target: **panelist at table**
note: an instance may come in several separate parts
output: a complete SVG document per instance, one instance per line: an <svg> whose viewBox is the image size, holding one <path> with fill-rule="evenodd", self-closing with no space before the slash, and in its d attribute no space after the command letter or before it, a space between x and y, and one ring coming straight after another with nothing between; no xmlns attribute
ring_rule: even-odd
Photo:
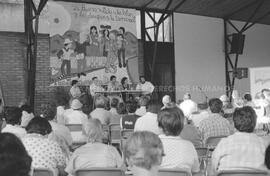
<svg viewBox="0 0 270 176"><path fill-rule="evenodd" d="M154 91L154 87L152 83L148 81L146 81L144 76L140 76L140 83L136 86L136 90L138 90L142 91L142 94L146 94L144 95L150 94Z"/></svg>
<svg viewBox="0 0 270 176"><path fill-rule="evenodd" d="M121 86L119 82L116 80L116 76L112 75L110 78L110 82L108 84L108 91L117 91L121 90Z"/></svg>
<svg viewBox="0 0 270 176"><path fill-rule="evenodd" d="M96 92L99 92L104 91L104 90L100 84L97 77L93 77L92 80L92 84L91 84L89 89L90 93L92 96L93 98L95 96Z"/></svg>

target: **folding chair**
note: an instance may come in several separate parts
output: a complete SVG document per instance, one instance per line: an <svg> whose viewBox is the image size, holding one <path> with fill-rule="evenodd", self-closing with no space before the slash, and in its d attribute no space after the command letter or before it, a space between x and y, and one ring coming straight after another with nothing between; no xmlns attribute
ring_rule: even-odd
<svg viewBox="0 0 270 176"><path fill-rule="evenodd" d="M103 143L108 144L110 144L110 130L108 125L102 125L104 135L103 142Z"/></svg>
<svg viewBox="0 0 270 176"><path fill-rule="evenodd" d="M121 136L120 133L121 129L120 124L110 124L109 127L110 140L110 144L118 144L120 145Z"/></svg>
<svg viewBox="0 0 270 176"><path fill-rule="evenodd" d="M117 168L106 168L100 167L102 168L95 168L83 169L79 169L75 171L75 176L125 176L125 174L121 169Z"/></svg>
<svg viewBox="0 0 270 176"><path fill-rule="evenodd" d="M266 176L268 175L267 171L251 170L222 170L224 171L219 171L217 174L217 176Z"/></svg>
<svg viewBox="0 0 270 176"><path fill-rule="evenodd" d="M214 151L215 148L222 138L228 137L226 136L214 136L207 138L207 139L205 144L207 148L211 151Z"/></svg>
<svg viewBox="0 0 270 176"><path fill-rule="evenodd" d="M197 147L196 149L198 156L200 165L200 169L204 171L205 172L206 172L208 160L208 148L206 147Z"/></svg>
<svg viewBox="0 0 270 176"><path fill-rule="evenodd" d="M72 150L74 150L83 145L86 144L86 140L84 141L80 141L82 140L76 141L76 140L74 141L75 138L78 138L78 136L82 136L82 124L66 124L65 126L70 130L73 141L72 146Z"/></svg>
<svg viewBox="0 0 270 176"><path fill-rule="evenodd" d="M54 176L53 172L51 170L43 168L35 168L33 174L33 176Z"/></svg>
<svg viewBox="0 0 270 176"><path fill-rule="evenodd" d="M160 169L159 172L159 176L192 176L191 172L187 170L183 169Z"/></svg>

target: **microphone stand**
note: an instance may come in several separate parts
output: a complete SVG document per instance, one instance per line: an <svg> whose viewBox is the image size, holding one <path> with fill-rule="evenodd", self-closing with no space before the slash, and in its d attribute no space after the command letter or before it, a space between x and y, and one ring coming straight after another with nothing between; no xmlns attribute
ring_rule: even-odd
<svg viewBox="0 0 270 176"><path fill-rule="evenodd" d="M205 97L205 103L208 103L208 97L206 93L204 92L200 86L198 86L198 87L201 92Z"/></svg>

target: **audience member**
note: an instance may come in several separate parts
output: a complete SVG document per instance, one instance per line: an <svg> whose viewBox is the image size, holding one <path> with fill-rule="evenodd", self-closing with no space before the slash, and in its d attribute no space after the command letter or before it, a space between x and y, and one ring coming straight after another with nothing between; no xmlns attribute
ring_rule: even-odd
<svg viewBox="0 0 270 176"><path fill-rule="evenodd" d="M224 114L232 114L234 112L234 108L230 101L229 97L225 94L223 95L221 95L219 99L222 101L223 107L222 109Z"/></svg>
<svg viewBox="0 0 270 176"><path fill-rule="evenodd" d="M26 151L20 139L19 139L14 135L10 133L0 133L0 170L1 176L30 176L31 166L32 160L31 158Z"/></svg>
<svg viewBox="0 0 270 176"><path fill-rule="evenodd" d="M140 97L139 101L139 105L140 107L136 110L135 114L139 116L141 116L145 115L147 111L146 110L149 103L149 100L147 96L143 96L141 97Z"/></svg>
<svg viewBox="0 0 270 176"><path fill-rule="evenodd" d="M124 155L130 169L133 175L134 176L158 176L158 170L160 165L162 161L162 157L164 156L164 152L162 143L158 136L155 134L151 132L145 131L141 131L143 132L136 132L131 135L128 139L125 146L124 147Z"/></svg>
<svg viewBox="0 0 270 176"><path fill-rule="evenodd" d="M239 96L239 92L237 90L233 90L231 97L232 95L232 104L234 108L239 108L244 106L244 102L240 95Z"/></svg>
<svg viewBox="0 0 270 176"><path fill-rule="evenodd" d="M267 103L267 106L265 108L265 115L269 117L270 115L270 90L268 89L264 89L263 88L262 93L264 96Z"/></svg>
<svg viewBox="0 0 270 176"><path fill-rule="evenodd" d="M201 121L209 117L209 114L208 107L207 103L203 104L199 104L198 107L198 111L191 114L189 118L188 119L192 121L195 126L198 127Z"/></svg>
<svg viewBox="0 0 270 176"><path fill-rule="evenodd" d="M106 102L105 97L100 95L101 96L97 96L95 100L95 105L96 109L93 110L90 114L90 116L94 119L99 119L102 124L105 125L106 125L110 124L110 120L112 116L111 112L107 111L105 108L105 106Z"/></svg>
<svg viewBox="0 0 270 176"><path fill-rule="evenodd" d="M81 109L83 105L82 104L78 99L74 99L71 104L71 108L66 110L63 116L64 116L65 124L82 124L86 121L88 120L88 116L87 115L83 113Z"/></svg>
<svg viewBox="0 0 270 176"><path fill-rule="evenodd" d="M44 168L52 170L54 174L54 176L58 176L58 172L61 175L65 175L64 171L65 163L65 156L60 147L56 142L48 139L48 135L52 132L52 129L50 124L46 119L37 116L32 119L29 123L26 128L27 133L26 137L22 139L24 145L27 151L32 158L33 162L32 166L35 168Z"/></svg>
<svg viewBox="0 0 270 176"><path fill-rule="evenodd" d="M34 118L33 110L32 109L29 105L25 104L26 105L23 105L20 107L22 111L21 124L22 127L26 127L29 122L32 118Z"/></svg>
<svg viewBox="0 0 270 176"><path fill-rule="evenodd" d="M249 106L253 108L255 107L254 101L253 103L252 98L252 97L250 93L245 93L244 96L244 106Z"/></svg>
<svg viewBox="0 0 270 176"><path fill-rule="evenodd" d="M159 136L163 144L165 157L164 155L162 162L161 167L166 168L180 168L187 169L192 172L199 172L200 168L199 167L198 155L193 145L190 141L185 140L180 137L180 134L184 126L184 114L179 108L175 107L173 108L167 108L159 112L158 117L158 126L162 129L164 134L162 134Z"/></svg>
<svg viewBox="0 0 270 176"><path fill-rule="evenodd" d="M137 108L137 103L134 101L130 101L126 103L126 108L128 113L127 115L123 115L121 119L120 120L120 125L122 129L134 129L135 124L136 120L140 117L139 116L135 114L135 112Z"/></svg>
<svg viewBox="0 0 270 176"><path fill-rule="evenodd" d="M214 173L220 170L228 170L232 169L237 170L266 170L266 166L264 164L265 153L266 147L266 142L255 134L253 132L256 125L256 113L252 108L247 106L242 108L236 109L233 115L233 119L235 127L238 131L232 135L225 138L221 140L215 149L212 155L212 169Z"/></svg>
<svg viewBox="0 0 270 176"><path fill-rule="evenodd" d="M162 133L162 131L158 126L157 117L157 113L159 108L153 104L149 104L147 108L147 113L144 115L138 118L135 123L134 130L135 131L150 131L158 135Z"/></svg>
<svg viewBox="0 0 270 176"><path fill-rule="evenodd" d="M71 134L68 128L65 126L61 124L56 123L56 113L57 109L55 104L51 103L49 103L41 105L41 113L42 117L48 120L52 128L53 133L60 141L61 139L60 143L63 139L64 143L64 145L69 146L73 145L72 144L72 139ZM61 144L58 145L62 146Z"/></svg>
<svg viewBox="0 0 270 176"><path fill-rule="evenodd" d="M116 149L112 146L105 144L102 143L102 138L103 140L104 135L101 122L97 119L90 119L85 128L85 130L87 133L87 144L84 145L75 150L65 170L68 174L74 175L74 171L79 168L81 169L85 169L93 167L118 167L118 168L123 166L123 162L120 155Z"/></svg>
<svg viewBox="0 0 270 176"><path fill-rule="evenodd" d="M61 124L65 124L64 116L65 110L66 109L69 102L69 100L65 97L60 97L56 99L57 111L56 117L57 121L57 123Z"/></svg>
<svg viewBox="0 0 270 176"><path fill-rule="evenodd" d="M220 114L222 110L223 105L220 99L216 98L212 98L214 99L210 99L209 104L210 110L211 112L208 117L200 122L199 127L198 127L202 137L204 143L207 139L207 138L217 136L226 136L230 135L232 129L228 120L221 116Z"/></svg>
<svg viewBox="0 0 270 176"><path fill-rule="evenodd" d="M170 96L168 95L164 95L166 96L163 96L162 100L163 108L162 106L161 110L169 107L172 106L172 101Z"/></svg>
<svg viewBox="0 0 270 176"><path fill-rule="evenodd" d="M197 104L192 100L191 99L191 95L188 93L186 93L183 98L184 100L179 106L179 107L183 112L185 116L189 118L189 117L192 113L197 111Z"/></svg>
<svg viewBox="0 0 270 176"><path fill-rule="evenodd" d="M6 132L14 134L18 137L21 138L25 136L26 134L26 133L25 129L20 126L21 122L22 112L20 108L16 107L6 107L5 110L4 114L4 118L6 123L6 125L2 130L2 132Z"/></svg>
<svg viewBox="0 0 270 176"><path fill-rule="evenodd" d="M110 111L112 114L113 115L119 115L117 112L117 107L119 103L119 99L115 97L113 97L110 101Z"/></svg>

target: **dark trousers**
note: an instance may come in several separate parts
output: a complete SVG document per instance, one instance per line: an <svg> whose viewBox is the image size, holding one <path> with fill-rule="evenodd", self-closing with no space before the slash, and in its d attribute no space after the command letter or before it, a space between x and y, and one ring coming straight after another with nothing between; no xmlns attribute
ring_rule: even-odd
<svg viewBox="0 0 270 176"><path fill-rule="evenodd" d="M63 75L67 75L70 76L71 72L71 61L69 60L63 60L61 66L61 72ZM65 70L65 66L66 68L66 73Z"/></svg>
<svg viewBox="0 0 270 176"><path fill-rule="evenodd" d="M121 63L125 64L125 48L121 48L117 50L118 58L118 62ZM122 57L123 62L121 62L121 55Z"/></svg>

